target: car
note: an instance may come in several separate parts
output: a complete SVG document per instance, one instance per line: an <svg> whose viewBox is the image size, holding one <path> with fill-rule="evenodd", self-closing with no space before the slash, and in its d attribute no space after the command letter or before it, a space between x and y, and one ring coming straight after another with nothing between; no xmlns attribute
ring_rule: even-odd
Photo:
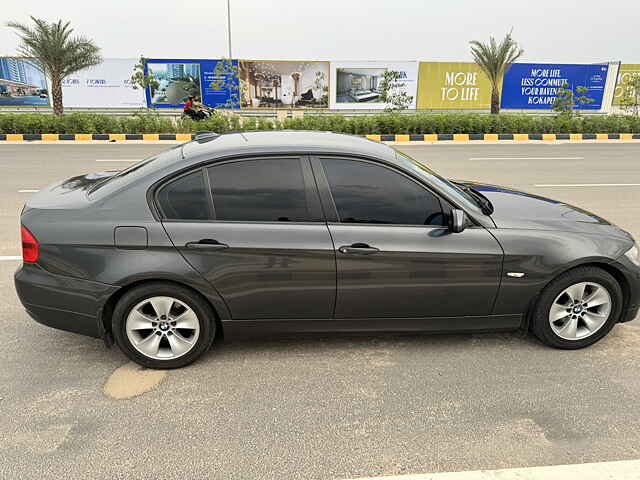
<svg viewBox="0 0 640 480"><path fill-rule="evenodd" d="M603 338L618 322L632 321L638 311L640 263L638 247L626 231L578 207L505 187L466 181L448 181L421 163L382 143L356 136L306 131L270 131L220 134L200 131L194 139L122 170L75 177L41 190L26 203L21 215L23 262L15 274L15 287L25 309L35 321L56 328L104 339L109 346L114 340L127 357L145 367L166 369L186 366L208 351L215 340L288 334L531 331L545 344L564 349L584 348Z"/></svg>

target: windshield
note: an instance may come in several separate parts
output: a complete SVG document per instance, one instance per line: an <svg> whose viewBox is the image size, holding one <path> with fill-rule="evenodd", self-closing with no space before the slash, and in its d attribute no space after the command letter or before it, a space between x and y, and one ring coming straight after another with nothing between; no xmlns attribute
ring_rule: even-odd
<svg viewBox="0 0 640 480"><path fill-rule="evenodd" d="M403 153L396 150L398 160L403 167L417 173L421 176L426 177L436 184L450 196L460 203L478 212L482 213L482 206L479 200L475 197L441 176L422 163L415 160Z"/></svg>

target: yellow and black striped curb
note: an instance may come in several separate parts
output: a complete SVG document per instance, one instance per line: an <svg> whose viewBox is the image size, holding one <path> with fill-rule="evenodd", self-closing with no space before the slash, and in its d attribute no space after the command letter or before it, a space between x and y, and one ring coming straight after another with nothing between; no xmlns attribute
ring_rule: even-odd
<svg viewBox="0 0 640 480"><path fill-rule="evenodd" d="M640 134L625 133L613 134L580 133L539 134L518 134L504 133L502 134L393 134L365 135L367 138L382 142L409 142L468 141L499 141L503 140L518 141L545 141L568 140L572 141L591 140L640 140ZM177 134L0 134L0 141L10 141L14 142L33 141L125 141L129 140L138 141L191 141L197 134L185 133Z"/></svg>
<svg viewBox="0 0 640 480"><path fill-rule="evenodd" d="M533 140L544 141L569 140L579 141L584 140L640 140L640 134L623 133L619 134L596 134L592 133L574 134L564 133L566 134L509 134L408 134L400 135L396 134L366 135L367 138L378 141L387 142L410 142L414 141L425 142L450 141L459 141L463 142L472 141L499 141L504 140L527 141Z"/></svg>
<svg viewBox="0 0 640 480"><path fill-rule="evenodd" d="M190 133L182 134L178 134L0 134L0 141L115 141L138 140L157 141L161 140L174 141L191 141L196 135Z"/></svg>

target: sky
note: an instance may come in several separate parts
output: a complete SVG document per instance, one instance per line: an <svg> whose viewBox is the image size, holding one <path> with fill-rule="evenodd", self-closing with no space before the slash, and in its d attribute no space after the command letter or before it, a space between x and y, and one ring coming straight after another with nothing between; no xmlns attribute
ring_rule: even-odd
<svg viewBox="0 0 640 480"><path fill-rule="evenodd" d="M640 19L640 0L619 0L609 3L591 0L484 0L431 1L427 0L231 0L232 58L256 59L333 60L396 60L471 61L468 42L472 40L488 40L490 34L501 38L509 29L525 51L519 62L589 63L609 61L640 63L639 35ZM69 19L76 31L93 39L101 49L104 58L132 58L142 55L152 58L217 58L228 56L226 0L151 1L145 0L105 0L96 2L61 0L3 0L0 10L0 55L16 55L17 36L4 24L8 21L28 22L30 14L47 20Z"/></svg>

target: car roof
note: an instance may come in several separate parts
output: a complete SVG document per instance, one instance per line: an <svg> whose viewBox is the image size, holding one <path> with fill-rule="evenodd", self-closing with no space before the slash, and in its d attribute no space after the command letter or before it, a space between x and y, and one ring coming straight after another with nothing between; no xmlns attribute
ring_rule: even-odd
<svg viewBox="0 0 640 480"><path fill-rule="evenodd" d="M184 160L200 160L203 155L211 158L235 155L252 154L293 153L312 154L316 153L359 155L390 160L395 160L395 151L390 147L381 143L359 136L319 131L282 130L278 131L259 131L226 133L210 139L204 137L202 141L194 140L183 145L182 152Z"/></svg>

